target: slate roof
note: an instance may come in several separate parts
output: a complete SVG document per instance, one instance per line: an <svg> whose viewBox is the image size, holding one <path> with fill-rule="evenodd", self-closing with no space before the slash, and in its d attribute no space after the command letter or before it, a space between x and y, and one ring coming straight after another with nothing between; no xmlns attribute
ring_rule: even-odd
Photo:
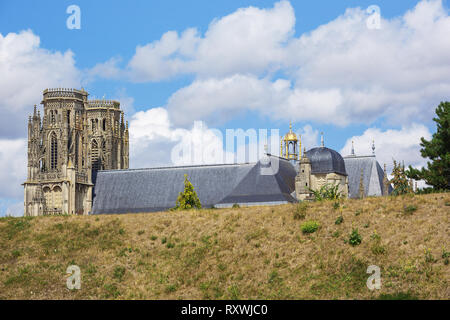
<svg viewBox="0 0 450 320"><path fill-rule="evenodd" d="M383 170L377 161L375 155L369 156L350 156L344 157L345 165L348 174L349 196L351 198L359 198L359 189L361 174L361 170L363 170L363 182L365 194L367 196L382 196L384 187L383 184L383 178L384 174ZM392 190L392 187L389 188L389 194Z"/></svg>
<svg viewBox="0 0 450 320"><path fill-rule="evenodd" d="M307 157L311 160L311 174L332 173L337 173L343 175L347 175L346 167L344 161L342 157L339 153L334 150L324 147L316 147L306 152Z"/></svg>
<svg viewBox="0 0 450 320"><path fill-rule="evenodd" d="M165 210L174 207L179 192L183 191L184 183L184 174L187 174L198 195L203 207L210 207L214 205L218 207L230 206L236 203L243 205L268 204L294 202L295 200L291 195L295 190L294 182L296 173L294 168L287 160L274 156L270 156L256 163L190 166L118 170L98 171L94 178L93 203L92 214L113 213L149 212Z"/></svg>

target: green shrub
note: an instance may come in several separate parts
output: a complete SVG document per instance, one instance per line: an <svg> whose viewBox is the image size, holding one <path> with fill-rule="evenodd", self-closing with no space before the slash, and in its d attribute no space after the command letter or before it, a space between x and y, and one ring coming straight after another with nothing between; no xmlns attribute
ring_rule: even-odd
<svg viewBox="0 0 450 320"><path fill-rule="evenodd" d="M115 285L111 284L107 284L103 286L106 292L105 297L108 298L112 296L113 298L117 298L120 294L119 290L118 289Z"/></svg>
<svg viewBox="0 0 450 320"><path fill-rule="evenodd" d="M413 205L409 205L404 207L404 214L407 215L411 215L417 210L417 206Z"/></svg>
<svg viewBox="0 0 450 320"><path fill-rule="evenodd" d="M335 210L339 209L340 205L341 204L337 201L336 200L333 204L333 209Z"/></svg>
<svg viewBox="0 0 450 320"><path fill-rule="evenodd" d="M320 226L318 222L314 221L311 220L306 222L301 225L301 231L305 234L307 234L314 233L319 227Z"/></svg>
<svg viewBox="0 0 450 320"><path fill-rule="evenodd" d="M293 218L296 220L303 219L305 218L308 206L309 205L305 202L300 202L302 203L297 204L295 211L293 215Z"/></svg>
<svg viewBox="0 0 450 320"><path fill-rule="evenodd" d="M433 256L431 252L431 250L427 249L425 251L425 261L428 263L432 263L436 262L436 260Z"/></svg>
<svg viewBox="0 0 450 320"><path fill-rule="evenodd" d="M179 195L176 201L175 207L171 209L173 210L182 210L197 209L201 209L201 204L192 184L188 179L187 173L183 176L185 177L184 186L184 191L179 193Z"/></svg>
<svg viewBox="0 0 450 320"><path fill-rule="evenodd" d="M139 232L138 230L138 235L141 235L145 233L145 231L144 230L140 230Z"/></svg>
<svg viewBox="0 0 450 320"><path fill-rule="evenodd" d="M114 272L113 277L118 280L121 281L125 273L125 267L120 266L116 266L114 270Z"/></svg>
<svg viewBox="0 0 450 320"><path fill-rule="evenodd" d="M273 271L269 273L268 279L268 283L271 284L278 284L278 285L282 282L282 278L279 275L277 271L278 270L273 270Z"/></svg>
<svg viewBox="0 0 450 320"><path fill-rule="evenodd" d="M340 217L339 215L335 221L336 226L337 225L341 224L344 220L342 214Z"/></svg>
<svg viewBox="0 0 450 320"><path fill-rule="evenodd" d="M371 248L372 253L376 255L384 254L386 250L385 250L384 246L383 246L378 242L377 242L373 244Z"/></svg>
<svg viewBox="0 0 450 320"><path fill-rule="evenodd" d="M166 245L167 248L174 248L175 246L175 244L171 242L168 242Z"/></svg>
<svg viewBox="0 0 450 320"><path fill-rule="evenodd" d="M235 203L232 205L232 208L240 208L239 204Z"/></svg>
<svg viewBox="0 0 450 320"><path fill-rule="evenodd" d="M349 237L348 243L349 241L350 245L354 246L358 245L362 242L362 238L360 234L358 233L358 229L353 229Z"/></svg>
<svg viewBox="0 0 450 320"><path fill-rule="evenodd" d="M371 239L375 240L379 240L381 239L380 235L377 234L375 230L374 232L371 236L370 235ZM405 244L408 242L404 243Z"/></svg>
<svg viewBox="0 0 450 320"><path fill-rule="evenodd" d="M315 190L309 188L309 191L313 194L314 198L315 201L330 200L336 200L341 198L342 197L342 193L338 191L339 187L338 185L330 183L327 183L320 187L319 189Z"/></svg>
<svg viewBox="0 0 450 320"><path fill-rule="evenodd" d="M153 241L155 241L157 238L157 236L153 235L149 238Z"/></svg>
<svg viewBox="0 0 450 320"><path fill-rule="evenodd" d="M228 292L231 300L239 300L240 298L240 294L239 289L237 285L233 285L228 288Z"/></svg>
<svg viewBox="0 0 450 320"><path fill-rule="evenodd" d="M178 287L174 284L170 284L172 285L167 285L165 290L167 294L168 293L175 292L177 288Z"/></svg>
<svg viewBox="0 0 450 320"><path fill-rule="evenodd" d="M19 250L13 250L12 252L12 256L15 258L19 258L17 257L21 256L21 251Z"/></svg>

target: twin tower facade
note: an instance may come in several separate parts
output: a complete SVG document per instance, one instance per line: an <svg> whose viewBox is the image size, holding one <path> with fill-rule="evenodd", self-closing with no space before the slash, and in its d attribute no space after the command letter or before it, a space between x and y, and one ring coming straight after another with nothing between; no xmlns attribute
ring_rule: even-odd
<svg viewBox="0 0 450 320"><path fill-rule="evenodd" d="M43 93L43 113L42 118L35 106L33 115L29 117L28 126L28 156L27 179L24 184L24 216L32 216L58 214L88 214L92 208L93 176L97 170L118 169L127 169L129 165L129 143L128 122L124 122L124 115L119 102L110 100L88 100L88 94L85 90L67 89L46 89Z"/></svg>

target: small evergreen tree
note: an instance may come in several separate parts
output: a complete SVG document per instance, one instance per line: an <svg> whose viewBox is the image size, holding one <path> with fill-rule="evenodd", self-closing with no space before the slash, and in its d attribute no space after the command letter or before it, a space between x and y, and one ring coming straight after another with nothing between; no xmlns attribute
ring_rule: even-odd
<svg viewBox="0 0 450 320"><path fill-rule="evenodd" d="M200 209L201 207L201 203L196 193L192 184L188 179L187 174L184 175L185 178L184 185L184 191L179 193L179 195L176 201L176 206L172 209L177 210L183 210L196 209L194 208Z"/></svg>
<svg viewBox="0 0 450 320"><path fill-rule="evenodd" d="M405 171L404 165L398 164L394 159L394 166L393 171L392 173L393 177L391 181L393 185L393 188L392 195L399 195L408 193L412 192L412 190L407 177Z"/></svg>
<svg viewBox="0 0 450 320"><path fill-rule="evenodd" d="M407 172L408 177L417 180L423 180L437 190L450 190L450 102L441 102L435 111L437 116L433 120L437 126L437 131L433 135L430 141L425 140L422 136L421 141L421 156L432 161L427 163L427 168L422 168L421 170L415 169L410 166Z"/></svg>

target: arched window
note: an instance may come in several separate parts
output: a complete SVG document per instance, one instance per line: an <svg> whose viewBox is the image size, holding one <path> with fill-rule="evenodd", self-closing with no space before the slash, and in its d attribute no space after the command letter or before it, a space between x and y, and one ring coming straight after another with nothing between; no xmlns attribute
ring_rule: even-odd
<svg viewBox="0 0 450 320"><path fill-rule="evenodd" d="M79 158L79 139L80 139L78 134L77 133L75 140L75 167L78 168Z"/></svg>
<svg viewBox="0 0 450 320"><path fill-rule="evenodd" d="M58 151L57 138L55 133L54 131L51 135L50 142L51 140L50 152L51 150L50 159L50 165L51 169L57 169L57 163Z"/></svg>
<svg viewBox="0 0 450 320"><path fill-rule="evenodd" d="M93 140L91 144L91 159L92 169L95 170L99 170L100 166L99 151L98 144L96 140Z"/></svg>
<svg viewBox="0 0 450 320"><path fill-rule="evenodd" d="M106 131L106 119L103 119L102 123L103 127L103 131Z"/></svg>
<svg viewBox="0 0 450 320"><path fill-rule="evenodd" d="M84 137L82 137L81 140L82 151L81 152L81 161L83 169L85 165L85 157L84 159L85 154L84 147L85 149L84 141Z"/></svg>

